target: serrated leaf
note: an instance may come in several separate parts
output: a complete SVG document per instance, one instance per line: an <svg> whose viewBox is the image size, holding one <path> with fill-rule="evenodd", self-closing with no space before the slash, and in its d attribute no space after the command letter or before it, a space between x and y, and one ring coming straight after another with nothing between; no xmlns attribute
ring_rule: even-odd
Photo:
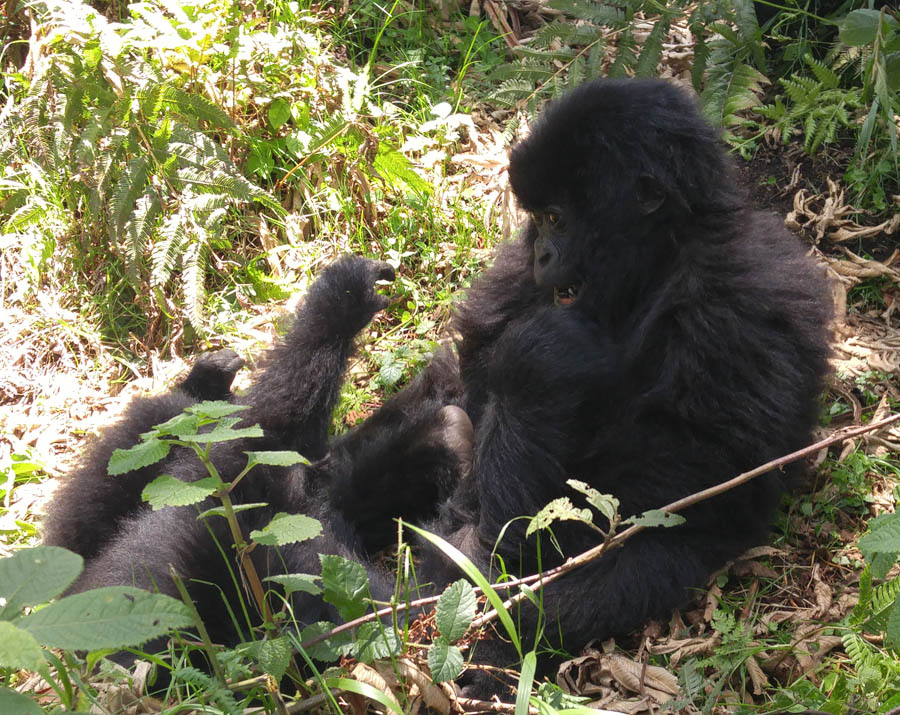
<svg viewBox="0 0 900 715"><path fill-rule="evenodd" d="M179 436L196 433L200 424L200 416L183 412L162 423L154 426L153 430L160 435L170 435Z"/></svg>
<svg viewBox="0 0 900 715"><path fill-rule="evenodd" d="M882 518L873 530L870 522L870 532L859 539L858 546L869 561L872 555L879 553L900 553L900 513L894 513L886 518Z"/></svg>
<svg viewBox="0 0 900 715"><path fill-rule="evenodd" d="M225 401L202 401L190 406L186 408L187 412L206 418L217 419L231 415L237 412L249 409L249 405L237 404Z"/></svg>
<svg viewBox="0 0 900 715"><path fill-rule="evenodd" d="M256 503L234 504L233 509L234 513L240 513L240 512L269 506L268 502L256 502ZM226 516L224 507L219 506L204 511L198 514L197 520L208 518L210 516L220 516L224 518Z"/></svg>
<svg viewBox="0 0 900 715"><path fill-rule="evenodd" d="M62 593L81 573L83 566L83 558L63 548L55 546L38 546L30 549L21 549L10 556L0 560L0 598L5 603L0 610L0 618L13 618L23 607L37 605L48 601Z"/></svg>
<svg viewBox="0 0 900 715"><path fill-rule="evenodd" d="M429 669L431 673L432 679L435 683L445 682L454 680L463 672L464 660L460 649L441 637L436 639L429 648L427 657Z"/></svg>
<svg viewBox="0 0 900 715"><path fill-rule="evenodd" d="M369 593L369 586L368 577L363 566L337 555L319 555L322 566L323 599L336 607L342 619L348 621L362 616L367 610L366 599Z"/></svg>
<svg viewBox="0 0 900 715"><path fill-rule="evenodd" d="M208 477L192 482L182 481L171 475L161 475L148 484L141 493L142 499L150 504L153 511L166 507L174 507L191 505L202 501L214 493L221 485L220 481L213 477Z"/></svg>
<svg viewBox="0 0 900 715"><path fill-rule="evenodd" d="M655 509L646 511L639 515L626 519L623 523L642 526L646 528L661 527L671 527L686 523L686 519L680 515L672 513L659 509Z"/></svg>
<svg viewBox="0 0 900 715"><path fill-rule="evenodd" d="M586 508L576 508L567 497L561 497L553 500L542 509L532 518L526 531L527 537L539 530L547 528L555 521L562 520L574 520L592 524L592 512Z"/></svg>
<svg viewBox="0 0 900 715"><path fill-rule="evenodd" d="M248 451L244 453L248 456L248 466L262 465L288 467L301 463L306 465L310 464L309 460L304 457L296 451Z"/></svg>
<svg viewBox="0 0 900 715"><path fill-rule="evenodd" d="M278 637L261 643L257 656L260 668L266 673L279 680L284 676L291 662L292 648L290 641L287 637Z"/></svg>
<svg viewBox="0 0 900 715"><path fill-rule="evenodd" d="M369 622L360 626L355 643L355 654L357 659L368 664L375 660L387 658L398 655L401 651L401 642L396 632L389 626L375 622Z"/></svg>
<svg viewBox="0 0 900 715"><path fill-rule="evenodd" d="M5 687L0 687L0 712L10 715L44 715L44 712L40 706L30 698L25 695Z"/></svg>
<svg viewBox="0 0 900 715"><path fill-rule="evenodd" d="M309 656L321 662L327 663L335 661L342 655L348 655L353 649L353 639L350 631L345 631L304 649ZM335 628L335 624L325 621L320 621L305 627L301 632L299 638L301 643L308 641L331 631Z"/></svg>
<svg viewBox="0 0 900 715"><path fill-rule="evenodd" d="M320 578L311 574L305 574L297 573L295 574L285 574L270 576L263 579L265 581L269 581L277 583L283 587L287 596L295 592L301 592L308 593L312 595L320 595L323 589L315 582Z"/></svg>
<svg viewBox="0 0 900 715"><path fill-rule="evenodd" d="M192 623L191 614L184 604L168 596L150 593L134 587L115 586L92 590L63 598L19 620L17 625L32 634L39 643L46 646L72 650L118 649L129 646L138 646L175 628L188 626Z"/></svg>
<svg viewBox="0 0 900 715"><path fill-rule="evenodd" d="M611 522L618 512L619 504L619 500L608 494L603 494L586 483L578 480L570 479L566 483L571 487L585 496L588 503L596 509Z"/></svg>
<svg viewBox="0 0 900 715"><path fill-rule="evenodd" d="M256 425L250 427L235 429L218 426L209 432L190 435L185 435L181 437L182 441L200 444L208 444L234 440L238 439L257 438L261 437L265 434L260 426Z"/></svg>
<svg viewBox="0 0 900 715"><path fill-rule="evenodd" d="M45 663L43 653L38 643L31 634L6 621L0 621L0 668L10 668L14 670L24 669L36 671ZM9 712L0 708L0 712Z"/></svg>
<svg viewBox="0 0 900 715"><path fill-rule="evenodd" d="M255 530L250 533L251 540L259 544L270 546L281 546L315 538L322 533L322 525L318 520L301 514L291 514L280 512L275 515L269 523L262 530Z"/></svg>
<svg viewBox="0 0 900 715"><path fill-rule="evenodd" d="M445 589L437 604L436 611L436 625L441 635L449 642L455 641L462 637L468 629L475 615L477 603L477 598L474 590L470 583L464 580L458 580Z"/></svg>
<svg viewBox="0 0 900 715"><path fill-rule="evenodd" d="M112 476L123 474L155 464L165 458L169 453L171 446L169 442L152 437L150 437L128 449L117 449L111 454L107 471Z"/></svg>

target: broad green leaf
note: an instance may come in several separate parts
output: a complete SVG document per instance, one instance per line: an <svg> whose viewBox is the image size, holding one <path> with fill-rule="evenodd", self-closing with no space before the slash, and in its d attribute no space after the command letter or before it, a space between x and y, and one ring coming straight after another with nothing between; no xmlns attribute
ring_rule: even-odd
<svg viewBox="0 0 900 715"><path fill-rule="evenodd" d="M504 601L486 578L465 554L441 537L406 522L401 522L402 527L409 529L433 544L460 568L482 591L488 599L492 606L497 611L498 617L520 657L522 653L520 637L509 613L504 606Z"/></svg>
<svg viewBox="0 0 900 715"><path fill-rule="evenodd" d="M155 594L132 587L115 586L97 589L66 597L17 621L17 625L32 634L39 643L46 646L74 650L94 650L104 648L119 648L139 645L153 638L163 635L173 628L189 626L192 622L191 614L183 603L162 594Z"/></svg>
<svg viewBox="0 0 900 715"><path fill-rule="evenodd" d="M452 645L440 636L432 644L428 650L427 658L432 680L437 683L455 680L462 672L464 664L463 656L459 648Z"/></svg>
<svg viewBox="0 0 900 715"><path fill-rule="evenodd" d="M338 677L324 678L325 686L329 688L345 690L362 696L379 703L399 715L404 715L404 711L390 693L385 693L368 684L348 678Z"/></svg>
<svg viewBox="0 0 900 715"><path fill-rule="evenodd" d="M36 671L45 663L42 651L38 643L31 634L6 621L0 621L0 667L16 670L23 669ZM0 712L6 712L1 709Z"/></svg>
<svg viewBox="0 0 900 715"><path fill-rule="evenodd" d="M458 580L445 589L437 604L436 611L436 624L440 634L450 642L456 641L465 634L475 616L477 600L474 590L470 583L464 580Z"/></svg>
<svg viewBox="0 0 900 715"><path fill-rule="evenodd" d="M4 687L0 687L0 713L4 713L4 715L43 715L43 711L41 707L30 698L13 690Z"/></svg>
<svg viewBox="0 0 900 715"><path fill-rule="evenodd" d="M155 464L167 456L170 450L170 443L154 437L150 437L128 449L117 449L112 453L107 470L109 475L115 476Z"/></svg>
<svg viewBox="0 0 900 715"><path fill-rule="evenodd" d="M255 438L262 437L264 433L261 427L255 425L250 427L235 429L218 426L209 432L197 434L181 436L181 440L187 442L201 444L208 444L247 438Z"/></svg>
<svg viewBox="0 0 900 715"><path fill-rule="evenodd" d="M366 599L369 592L368 577L364 568L359 564L348 560L336 555L319 555L322 566L323 599L336 607L342 619L346 621L360 617L367 611Z"/></svg>
<svg viewBox="0 0 900 715"><path fill-rule="evenodd" d="M237 504L233 506L233 511L236 513L269 506L268 502L259 502L255 503ZM200 519L204 519L211 516L215 516L226 517L224 507L219 506L204 511L199 514L197 518Z"/></svg>
<svg viewBox="0 0 900 715"><path fill-rule="evenodd" d="M885 69L886 81L888 89L894 92L900 91L900 52L893 52L885 57Z"/></svg>
<svg viewBox="0 0 900 715"><path fill-rule="evenodd" d="M315 538L321 534L322 526L318 520L301 514L289 514L281 512L275 515L269 523L262 530L255 530L250 533L250 538L257 543L269 546L281 546Z"/></svg>
<svg viewBox="0 0 900 715"><path fill-rule="evenodd" d="M0 618L8 619L14 617L23 607L41 604L48 601L62 593L81 573L83 566L83 558L63 548L55 546L39 546L28 549L21 549L10 556L0 560L0 598L5 604L0 609Z"/></svg>
<svg viewBox="0 0 900 715"><path fill-rule="evenodd" d="M870 532L859 539L858 546L869 561L871 556L878 553L900 553L900 513L896 513L881 517L875 526L870 522Z"/></svg>
<svg viewBox="0 0 900 715"><path fill-rule="evenodd" d="M287 99L280 97L273 100L268 107L268 116L269 122L273 130L277 132L291 117L290 103Z"/></svg>
<svg viewBox="0 0 900 715"><path fill-rule="evenodd" d="M900 648L900 597L898 597L891 607L885 634L885 645L894 649Z"/></svg>
<svg viewBox="0 0 900 715"><path fill-rule="evenodd" d="M858 9L849 13L840 24L840 39L843 44L850 46L860 46L874 43L880 20L880 12L876 10Z"/></svg>
<svg viewBox="0 0 900 715"><path fill-rule="evenodd" d="M352 651L354 644L352 634L346 631L304 648L307 655L321 662L327 663L335 661L342 655L347 655ZM305 627L298 636L301 644L331 631L335 628L335 624L325 621L320 621Z"/></svg>
<svg viewBox="0 0 900 715"><path fill-rule="evenodd" d="M178 479L171 475L161 475L148 484L141 493L142 499L150 504L153 511L166 507L186 506L200 502L215 492L222 484L214 477L208 477L192 482L186 482Z"/></svg>
<svg viewBox="0 0 900 715"><path fill-rule="evenodd" d="M563 520L574 520L592 524L592 512L586 508L576 508L567 497L562 497L553 500L543 508L532 518L526 531L527 537L539 530L549 527L554 521Z"/></svg>
<svg viewBox="0 0 900 715"><path fill-rule="evenodd" d="M316 582L319 577L309 574L298 574L287 574L271 576L262 579L265 581L271 581L280 584L284 589L287 596L295 592L302 592L314 595L321 595L322 589Z"/></svg>
<svg viewBox="0 0 900 715"><path fill-rule="evenodd" d="M588 503L599 511L611 523L614 517L618 512L619 504L619 500L608 494L603 494L586 483L578 480L571 479L567 481L568 485L585 496Z"/></svg>
<svg viewBox="0 0 900 715"><path fill-rule="evenodd" d="M154 426L154 431L160 435L170 435L179 436L196 433L200 425L200 416L183 412L158 425Z"/></svg>
<svg viewBox="0 0 900 715"><path fill-rule="evenodd" d="M309 460L304 457L297 452L293 451L249 451L245 452L248 458L248 466L263 465L288 467L301 463L306 465L310 464Z"/></svg>
<svg viewBox="0 0 900 715"><path fill-rule="evenodd" d="M261 642L257 656L261 669L266 673L273 676L276 680L280 680L286 672L290 664L292 651L292 647L289 639L283 636Z"/></svg>
<svg viewBox="0 0 900 715"><path fill-rule="evenodd" d="M637 516L631 517L622 523L638 525L648 528L657 527L671 527L686 523L686 519L682 516L659 509L655 509L646 511Z"/></svg>
<svg viewBox="0 0 900 715"><path fill-rule="evenodd" d="M249 405L236 404L225 401L203 401L186 408L186 411L192 414L207 418L218 419L235 413L241 411L249 409Z"/></svg>
<svg viewBox="0 0 900 715"><path fill-rule="evenodd" d="M397 655L401 652L401 642L396 632L390 626L377 622L368 622L359 627L355 643L356 659L369 664L375 660L387 658Z"/></svg>
<svg viewBox="0 0 900 715"><path fill-rule="evenodd" d="M524 657L517 689L515 708L515 715L528 715L529 711L529 707L530 697L536 669L536 652L530 651Z"/></svg>

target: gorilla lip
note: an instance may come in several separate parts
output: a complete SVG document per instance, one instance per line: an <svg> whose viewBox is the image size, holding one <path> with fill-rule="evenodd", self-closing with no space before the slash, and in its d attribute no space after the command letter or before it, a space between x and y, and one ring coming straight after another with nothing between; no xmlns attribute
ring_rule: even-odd
<svg viewBox="0 0 900 715"><path fill-rule="evenodd" d="M554 303L563 306L567 306L576 302L579 296L580 290L580 286L575 284L561 287L554 286L553 290L554 294Z"/></svg>

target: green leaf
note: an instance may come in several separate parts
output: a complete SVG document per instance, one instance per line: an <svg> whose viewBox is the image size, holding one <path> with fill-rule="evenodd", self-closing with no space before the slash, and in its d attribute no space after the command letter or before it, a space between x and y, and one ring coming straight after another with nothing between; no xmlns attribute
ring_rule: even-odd
<svg viewBox="0 0 900 715"><path fill-rule="evenodd" d="M229 427L224 427L220 424L215 427L212 431L204 433L189 435L185 435L181 437L182 441L199 444L209 444L248 438L258 438L264 435L262 428L258 425L244 428L233 429Z"/></svg>
<svg viewBox="0 0 900 715"><path fill-rule="evenodd" d="M342 655L347 655L353 650L353 636L348 630L313 645L304 648L307 655L321 662L327 663L336 661ZM320 621L305 627L301 632L299 637L300 643L311 640L335 629L335 624L325 621Z"/></svg>
<svg viewBox="0 0 900 715"><path fill-rule="evenodd" d="M442 637L436 639L429 648L427 656L429 669L431 673L432 680L437 683L455 680L462 672L464 664L463 656L459 648L451 644Z"/></svg>
<svg viewBox="0 0 900 715"><path fill-rule="evenodd" d="M0 711L6 715L43 715L43 710L38 704L24 694L20 694L8 688L0 687Z"/></svg>
<svg viewBox="0 0 900 715"><path fill-rule="evenodd" d="M894 92L900 91L900 52L894 52L889 54L885 58L885 77L888 89Z"/></svg>
<svg viewBox="0 0 900 715"><path fill-rule="evenodd" d="M536 670L536 652L530 651L524 657L519 680L517 687L517 692L515 706L515 715L528 715L530 696Z"/></svg>
<svg viewBox="0 0 900 715"><path fill-rule="evenodd" d="M602 494L598 491L586 483L578 480L571 479L566 481L568 485L585 496L588 503L599 511L611 523L618 512L619 504L619 500L608 494Z"/></svg>
<svg viewBox="0 0 900 715"><path fill-rule="evenodd" d="M221 482L215 477L208 477L192 482L182 481L171 475L161 475L148 484L141 493L142 499L150 504L153 511L166 507L174 507L191 505L202 501L211 495L221 486Z"/></svg>
<svg viewBox="0 0 900 715"><path fill-rule="evenodd" d="M271 576L262 579L265 581L271 581L280 584L284 589L287 596L295 592L299 592L308 593L312 595L320 595L323 589L315 582L319 577L309 574L298 574L287 574Z"/></svg>
<svg viewBox="0 0 900 715"><path fill-rule="evenodd" d="M556 520L574 520L593 524L592 513L588 508L576 508L567 497L561 497L553 500L542 509L532 518L526 531L526 536L530 536L539 530L547 528Z"/></svg>
<svg viewBox="0 0 900 715"><path fill-rule="evenodd" d="M167 456L171 446L169 442L151 436L143 441L128 449L116 449L111 455L108 467L108 474L112 476L123 474L149 466L158 462Z"/></svg>
<svg viewBox="0 0 900 715"><path fill-rule="evenodd" d="M249 405L236 404L225 401L203 401L186 408L186 412L206 418L217 419L231 415L237 412L249 409Z"/></svg>
<svg viewBox="0 0 900 715"><path fill-rule="evenodd" d="M851 12L846 16L840 25L840 39L843 44L850 46L860 46L874 43L880 20L880 11L864 9L859 9Z"/></svg>
<svg viewBox="0 0 900 715"><path fill-rule="evenodd" d="M891 648L896 649L900 648L900 596L894 602L891 608L885 633L885 645Z"/></svg>
<svg viewBox="0 0 900 715"><path fill-rule="evenodd" d="M300 514L289 514L282 512L275 515L269 523L262 530L255 530L250 533L250 538L257 543L269 546L281 546L315 538L321 534L322 530L321 524L317 519Z"/></svg>
<svg viewBox="0 0 900 715"><path fill-rule="evenodd" d="M870 532L859 539L858 546L869 561L871 556L878 553L900 553L900 513L896 513L881 517L875 526L870 521Z"/></svg>
<svg viewBox="0 0 900 715"><path fill-rule="evenodd" d="M657 527L671 527L686 523L686 519L682 516L659 509L645 511L640 515L628 518L622 523L638 525L648 528Z"/></svg>
<svg viewBox="0 0 900 715"><path fill-rule="evenodd" d="M366 664L377 660L399 655L401 651L401 642L396 632L390 627L378 622L370 622L362 625L359 629L355 643L356 658Z"/></svg>
<svg viewBox="0 0 900 715"><path fill-rule="evenodd" d="M233 508L234 513L238 513L250 510L269 506L268 502L256 502L258 503L235 504ZM198 520L207 518L211 516L219 516L224 518L226 516L224 507L218 506L204 511L197 515Z"/></svg>
<svg viewBox="0 0 900 715"><path fill-rule="evenodd" d="M300 463L307 465L311 462L297 452L293 451L248 451L244 453L248 456L248 466L262 465L288 467Z"/></svg>
<svg viewBox="0 0 900 715"><path fill-rule="evenodd" d="M465 634L475 616L477 601L475 592L470 583L464 580L458 580L445 589L438 602L436 609L436 624L440 634L450 642L456 641Z"/></svg>
<svg viewBox="0 0 900 715"><path fill-rule="evenodd" d="M278 131L291 117L290 103L287 99L279 97L275 99L269 104L268 111L268 119L273 131Z"/></svg>
<svg viewBox="0 0 900 715"><path fill-rule="evenodd" d="M368 578L365 569L359 564L336 555L326 555L320 554L320 560L322 564L322 581L325 601L335 606L342 618L346 621L360 617L366 612L367 608L366 598L369 592Z"/></svg>
<svg viewBox="0 0 900 715"><path fill-rule="evenodd" d="M191 625L192 619L189 610L184 604L168 596L150 593L134 587L115 586L97 589L66 597L19 620L16 625L30 632L41 645L72 650L117 649L128 646L136 646L166 633L171 629Z"/></svg>
<svg viewBox="0 0 900 715"><path fill-rule="evenodd" d="M485 577L465 554L441 537L406 522L402 522L402 526L409 529L433 544L438 548L451 560L479 587L488 599L493 608L497 610L498 617L520 657L522 653L521 642L516 627L509 613L505 608L503 600Z"/></svg>
<svg viewBox="0 0 900 715"><path fill-rule="evenodd" d="M179 437L183 435L196 433L200 426L201 418L197 415L186 412L182 412L163 423L154 426L153 430L160 436L167 435L173 435Z"/></svg>
<svg viewBox="0 0 900 715"><path fill-rule="evenodd" d="M401 707L391 695L378 690L372 686L365 683L347 678L338 677L324 679L325 686L329 688L345 690L357 694L381 704L399 715L404 715L404 711Z"/></svg>
<svg viewBox="0 0 900 715"><path fill-rule="evenodd" d="M266 673L273 676L276 680L280 680L286 672L291 662L292 648L290 641L287 637L278 637L261 643L257 656L261 669Z"/></svg>
<svg viewBox="0 0 900 715"><path fill-rule="evenodd" d="M16 670L23 669L36 671L45 663L43 653L38 643L31 634L6 621L0 621L0 667ZM1 708L0 712L7 712Z"/></svg>
<svg viewBox="0 0 900 715"><path fill-rule="evenodd" d="M58 546L39 546L31 549L21 549L10 556L0 560L0 599L5 603L0 610L0 618L8 619L16 615L24 607L44 603L59 595L78 577L83 567L82 557Z"/></svg>

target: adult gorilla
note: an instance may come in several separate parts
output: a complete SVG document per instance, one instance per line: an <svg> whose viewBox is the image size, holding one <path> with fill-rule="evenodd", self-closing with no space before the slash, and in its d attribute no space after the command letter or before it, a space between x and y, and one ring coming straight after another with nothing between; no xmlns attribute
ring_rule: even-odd
<svg viewBox="0 0 900 715"><path fill-rule="evenodd" d="M511 153L509 177L518 202L531 215L518 240L502 247L492 267L476 282L454 316L459 373L444 358L361 428L334 446L330 460L343 461L346 472L331 484L334 508L359 527L363 542L373 551L390 537L383 516L416 511L415 500L398 503L408 485L424 477L397 464L394 439L406 429L408 444L448 398L465 409L474 426L474 462L429 526L457 545L484 570L492 564L492 549L512 574L530 574L597 545L597 533L579 522L561 522L552 527L563 554L525 542L522 515L532 515L557 496L574 496L565 481L575 477L619 498L623 516L662 506L808 444L816 419L828 352L829 297L823 277L776 217L751 210L733 178L732 167L715 133L683 90L664 81L604 80L585 84L547 108L529 134ZM616 551L544 588L545 633L551 645L576 650L589 638L624 634L684 603L716 567L765 539L786 475L772 473L684 512L686 525L645 531ZM423 571L440 585L460 576L456 569L431 552ZM502 666L513 658L497 639L477 644L477 659ZM537 612L527 604L522 614L526 628L536 631Z"/></svg>

